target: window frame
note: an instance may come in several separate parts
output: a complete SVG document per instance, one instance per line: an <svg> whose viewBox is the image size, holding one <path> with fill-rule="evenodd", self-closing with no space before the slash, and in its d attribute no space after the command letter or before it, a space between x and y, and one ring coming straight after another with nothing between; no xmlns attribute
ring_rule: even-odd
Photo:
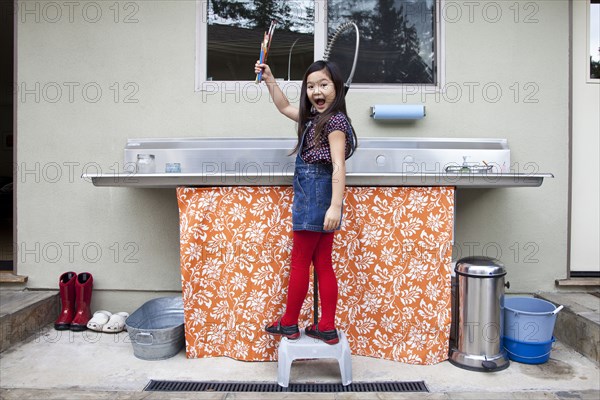
<svg viewBox="0 0 600 400"><path fill-rule="evenodd" d="M257 85L252 81L221 81L207 80L207 30L208 0L196 0L196 46L195 69L195 91L204 93L231 92L238 90L262 92L267 90L265 85ZM429 84L424 83L414 84L385 84L351 83L352 90L360 92L406 92L411 94L428 93L437 93L444 90L445 82L445 25L441 14L447 0L435 0L435 14L434 40L435 48L435 60L434 69L435 83ZM327 0L315 0L314 47L314 59L319 60L323 57L327 43ZM299 92L301 83L298 79L289 81L280 81L279 84L284 92L292 89Z"/></svg>

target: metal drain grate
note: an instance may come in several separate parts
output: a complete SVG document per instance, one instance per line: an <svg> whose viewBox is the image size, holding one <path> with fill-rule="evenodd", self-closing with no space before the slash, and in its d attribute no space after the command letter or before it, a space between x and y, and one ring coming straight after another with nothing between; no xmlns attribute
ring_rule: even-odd
<svg viewBox="0 0 600 400"><path fill-rule="evenodd" d="M151 380L143 391L178 392L311 392L326 393L349 392L429 392L423 381L405 382L375 382L353 383L347 386L341 384L305 383L289 384L289 388L284 388L275 383L224 382L168 381Z"/></svg>

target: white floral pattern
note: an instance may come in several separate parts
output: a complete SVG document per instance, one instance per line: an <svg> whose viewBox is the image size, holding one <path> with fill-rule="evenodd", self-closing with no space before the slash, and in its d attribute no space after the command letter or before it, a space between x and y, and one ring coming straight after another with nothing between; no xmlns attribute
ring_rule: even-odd
<svg viewBox="0 0 600 400"><path fill-rule="evenodd" d="M414 364L434 364L447 359L450 324L450 267L454 213L454 189L445 187L389 188L349 187L346 191L342 229L335 236L333 257L339 288L336 326L346 333L353 354L389 359ZM222 187L218 188L179 188L177 192L180 214L180 255L185 317L186 352L189 358L224 356L247 361L276 360L277 340L264 332L264 326L279 317L284 311L292 243L291 212L293 193L291 187ZM312 319L312 284L302 309L300 326L306 326Z"/></svg>

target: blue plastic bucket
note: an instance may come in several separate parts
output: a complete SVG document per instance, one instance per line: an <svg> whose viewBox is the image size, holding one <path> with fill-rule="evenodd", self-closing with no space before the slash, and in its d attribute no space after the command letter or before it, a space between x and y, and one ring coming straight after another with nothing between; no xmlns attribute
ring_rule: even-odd
<svg viewBox="0 0 600 400"><path fill-rule="evenodd" d="M507 352L509 359L517 362L529 364L539 364L547 362L549 359L553 344L555 340L553 336L550 341L533 343L529 342L523 342L504 337L504 347Z"/></svg>
<svg viewBox="0 0 600 400"><path fill-rule="evenodd" d="M546 343L552 340L554 327L556 319L556 315L564 306L556 307L553 303L540 299L528 297L506 297L504 300L504 337L512 339L519 342L536 343Z"/></svg>

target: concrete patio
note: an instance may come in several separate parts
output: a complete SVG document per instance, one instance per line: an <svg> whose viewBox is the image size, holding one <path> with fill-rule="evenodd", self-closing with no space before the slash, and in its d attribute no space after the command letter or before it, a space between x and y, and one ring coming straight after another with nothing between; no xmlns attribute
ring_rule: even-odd
<svg viewBox="0 0 600 400"><path fill-rule="evenodd" d="M245 362L224 358L187 359L183 350L172 358L160 361L144 361L135 357L127 333L111 334L92 332L55 331L49 323L32 332L24 341L12 345L0 355L0 399L70 399L184 399L188 398L211 399L305 398L316 399L464 399L472 398L503 399L597 399L600 395L600 370L597 363L559 340L554 345L550 359L546 364L534 365L512 362L507 370L491 373L474 372L455 367L446 361L432 366L413 365L353 355L353 382L424 381L430 393L244 393L211 392L199 393L143 392L144 387L152 380L243 382L275 382L277 377L277 362ZM335 360L300 360L293 363L290 383L307 383L311 382L340 383L340 373ZM2 317L6 323L6 302L2 302L4 308ZM2 331L4 338L9 330L4 323ZM598 334L596 325L591 331ZM6 299L7 291L3 291L2 296Z"/></svg>

